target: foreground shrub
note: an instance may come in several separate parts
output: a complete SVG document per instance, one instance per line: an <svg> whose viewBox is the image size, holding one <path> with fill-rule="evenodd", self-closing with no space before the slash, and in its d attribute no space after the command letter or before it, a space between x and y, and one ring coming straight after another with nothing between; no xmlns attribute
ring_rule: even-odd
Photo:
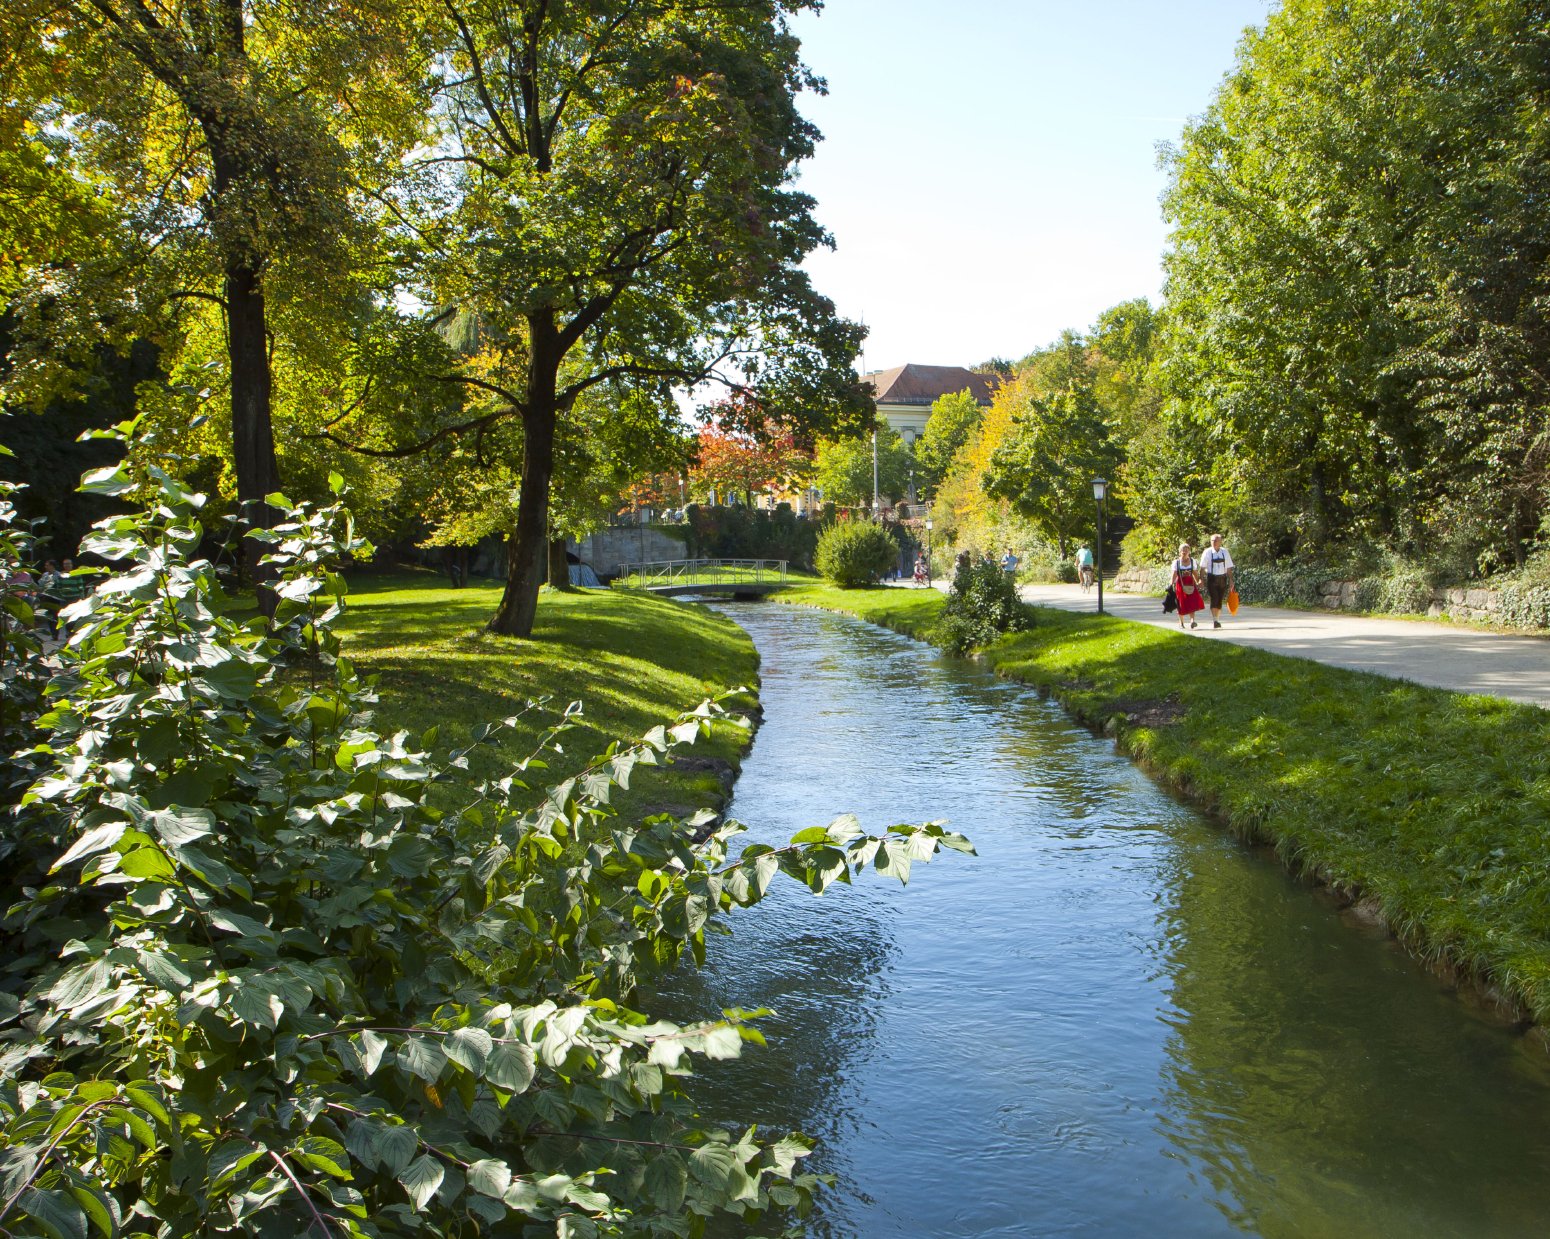
<svg viewBox="0 0 1550 1239"><path fill-rule="evenodd" d="M565 1237L698 1235L718 1211L751 1223L764 1213L804 1212L818 1179L798 1170L810 1143L796 1134L765 1143L698 1123L679 1083L695 1061L731 1057L759 1035L744 1012L685 1027L654 1020L628 1006L637 984L702 953L707 930L731 907L757 903L780 872L819 890L868 866L902 878L941 847L969 850L966 841L931 824L867 838L849 817L799 833L784 849L754 845L731 857L736 822L620 819L608 802L636 766L659 763L721 717L711 704L602 756L558 786L530 786L543 750L488 784L466 782L467 752L436 753L434 737L380 736L366 724L370 694L331 634L346 588L327 563L363 549L340 509L293 509L271 533L281 606L274 626L229 620L210 563L196 559L198 498L160 474L139 480L109 469L89 481L101 493L153 492L148 512L104 521L83 548L123 567L64 613L72 634L43 700L39 776L10 817L0 956L0 1229L7 1234L350 1236L541 1234Z"/></svg>
<svg viewBox="0 0 1550 1239"><path fill-rule="evenodd" d="M875 584L898 565L899 546L892 535L880 525L870 521L851 520L837 522L827 527L819 537L816 554L816 565L820 574L841 588L859 588Z"/></svg>
<svg viewBox="0 0 1550 1239"><path fill-rule="evenodd" d="M1023 630L1032 626L1032 611L1018 599L1015 582L997 565L988 561L969 558L960 563L955 572L951 589L931 639L949 653L960 655L973 648L989 644L1003 633Z"/></svg>

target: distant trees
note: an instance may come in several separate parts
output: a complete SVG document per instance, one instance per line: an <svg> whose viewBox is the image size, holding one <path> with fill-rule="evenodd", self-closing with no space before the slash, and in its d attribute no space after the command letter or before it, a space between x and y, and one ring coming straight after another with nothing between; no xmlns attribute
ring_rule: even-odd
<svg viewBox="0 0 1550 1239"><path fill-rule="evenodd" d="M700 431L695 442L696 457L689 474L697 498L713 490L722 498L737 494L751 505L756 494L790 488L810 473L813 465L812 453L801 451L790 433L769 435L763 439L747 433L721 431L711 426Z"/></svg>
<svg viewBox="0 0 1550 1239"><path fill-rule="evenodd" d="M983 416L981 407L968 391L941 396L934 402L924 432L914 445L917 465L917 489L924 498L933 497L958 453L968 441Z"/></svg>
<svg viewBox="0 0 1550 1239"><path fill-rule="evenodd" d="M814 480L826 501L845 506L870 506L873 498L873 436L868 434L860 437L821 441L817 449ZM877 492L885 501L906 495L912 458L910 450L901 437L882 417L875 418L877 481Z"/></svg>

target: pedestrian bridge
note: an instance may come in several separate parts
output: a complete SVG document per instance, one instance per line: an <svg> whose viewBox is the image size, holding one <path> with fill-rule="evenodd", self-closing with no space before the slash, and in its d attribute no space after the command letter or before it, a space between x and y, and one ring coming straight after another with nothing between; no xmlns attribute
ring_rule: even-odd
<svg viewBox="0 0 1550 1239"><path fill-rule="evenodd" d="M643 589L666 596L717 594L739 597L757 597L787 584L787 561L772 559L682 559L678 560L622 563L611 584L627 588Z"/></svg>

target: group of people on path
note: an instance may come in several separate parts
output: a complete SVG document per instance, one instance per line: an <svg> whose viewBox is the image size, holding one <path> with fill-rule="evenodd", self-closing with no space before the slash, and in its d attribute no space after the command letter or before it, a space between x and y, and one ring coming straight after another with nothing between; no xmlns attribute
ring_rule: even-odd
<svg viewBox="0 0 1550 1239"><path fill-rule="evenodd" d="M1231 554L1224 548L1222 534L1212 534L1209 547L1198 562L1194 559L1190 542L1181 543L1171 569L1170 587L1174 594L1181 629L1185 628L1186 618L1191 629L1199 627L1195 614L1209 606L1214 629L1221 629L1221 611L1226 604L1231 612L1236 612L1235 569Z"/></svg>

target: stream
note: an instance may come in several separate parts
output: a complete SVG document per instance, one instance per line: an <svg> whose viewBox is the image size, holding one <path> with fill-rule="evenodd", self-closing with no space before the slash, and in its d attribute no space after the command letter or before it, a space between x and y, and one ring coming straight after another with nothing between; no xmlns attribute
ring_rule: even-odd
<svg viewBox="0 0 1550 1239"><path fill-rule="evenodd" d="M747 841L784 842L795 831L852 811L871 832L895 822L946 819L975 842L978 857L947 853L914 871L907 889L874 874L818 898L782 879L764 904L731 916L732 936L712 938L706 968L679 974L654 1008L685 1019L732 1006L773 1008L762 1026L771 1043L734 1062L707 1064L693 1091L708 1117L778 1130L798 1128L821 1141L811 1167L838 1175L809 1224L809 1234L844 1239L890 1236L1524 1236L1550 1228L1550 1063L1497 1021L1473 1009L1379 932L1356 924L1277 865L1181 804L1035 692L886 630L829 613L754 602L720 607L752 635L761 653L764 720L729 812L750 827Z"/></svg>

